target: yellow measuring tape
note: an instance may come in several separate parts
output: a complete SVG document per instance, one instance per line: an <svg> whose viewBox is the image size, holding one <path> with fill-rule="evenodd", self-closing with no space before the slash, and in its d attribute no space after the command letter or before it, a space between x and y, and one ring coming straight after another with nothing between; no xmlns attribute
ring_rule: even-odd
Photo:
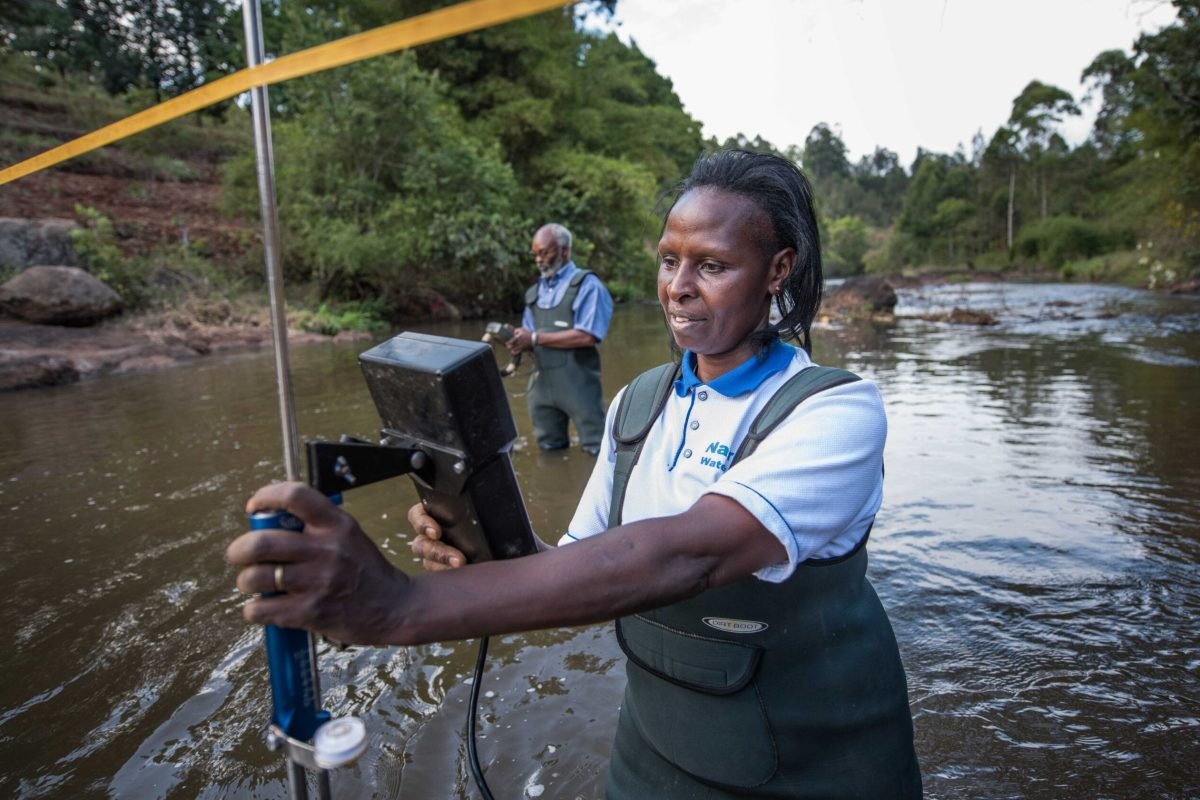
<svg viewBox="0 0 1200 800"><path fill-rule="evenodd" d="M471 0L462 3L278 58L271 62L239 71L6 168L0 172L0 186L10 182L247 91L257 86L269 85L362 60L493 26L571 4L566 0Z"/></svg>

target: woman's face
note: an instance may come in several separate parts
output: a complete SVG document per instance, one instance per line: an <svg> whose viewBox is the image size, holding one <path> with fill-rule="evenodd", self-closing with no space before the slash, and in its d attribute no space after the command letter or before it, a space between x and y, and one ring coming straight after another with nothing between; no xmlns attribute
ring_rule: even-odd
<svg viewBox="0 0 1200 800"><path fill-rule="evenodd" d="M773 230L767 215L745 197L705 187L687 192L676 202L667 219L659 245L658 295L669 327L678 345L697 354L697 371L702 380L710 381L743 362L755 352L748 337L767 324L771 298L780 291L797 255L791 247L775 252Z"/></svg>

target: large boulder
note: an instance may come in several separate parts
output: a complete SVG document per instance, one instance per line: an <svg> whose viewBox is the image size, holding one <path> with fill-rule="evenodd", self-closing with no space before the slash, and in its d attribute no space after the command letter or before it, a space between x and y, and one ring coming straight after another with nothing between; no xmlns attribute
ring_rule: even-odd
<svg viewBox="0 0 1200 800"><path fill-rule="evenodd" d="M14 267L22 269L39 264L78 265L79 260L70 235L71 231L79 227L74 221L67 219L25 219L0 217L0 267Z"/></svg>
<svg viewBox="0 0 1200 800"><path fill-rule="evenodd" d="M120 297L112 288L82 269L68 266L32 266L0 286L0 309L17 318L40 324L79 326L92 325L120 311L122 306Z"/></svg>
<svg viewBox="0 0 1200 800"><path fill-rule="evenodd" d="M820 315L846 318L869 317L877 315L893 313L897 302L897 295L891 283L885 278L877 276L856 276L845 279L841 284L826 288L819 311Z"/></svg>

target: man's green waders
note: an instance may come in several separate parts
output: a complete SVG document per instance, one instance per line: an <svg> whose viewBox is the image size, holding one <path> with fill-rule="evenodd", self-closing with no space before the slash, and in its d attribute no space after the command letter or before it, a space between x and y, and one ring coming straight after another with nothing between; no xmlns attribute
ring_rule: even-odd
<svg viewBox="0 0 1200 800"><path fill-rule="evenodd" d="M853 552L841 558L805 561L788 580L776 585L751 577L660 609L617 620L618 640L627 657L628 680L607 780L609 800L688 798L920 798L922 793L904 672L890 622L866 576L867 554L862 544ZM844 371L813 367L800 373L782 388L755 423L735 459L744 457L796 404L817 391L858 378ZM610 525L618 524L625 486L638 444L662 409L653 389L650 422L622 426L623 410L617 413L618 463ZM660 373L647 382L669 387L669 377ZM646 388L631 405L646 405Z"/></svg>
<svg viewBox="0 0 1200 800"><path fill-rule="evenodd" d="M561 349L538 346L533 349L535 368L528 386L528 404L536 442L541 449L560 449L569 446L568 418L575 423L582 447L598 449L604 435L605 413L603 402L600 371L600 356L597 347ZM537 306L537 284L529 288L525 299L534 317L535 329L539 332L551 332L568 330L574 327L574 313L572 307L582 282L592 271L580 270L573 277L561 300L556 306L544 309Z"/></svg>

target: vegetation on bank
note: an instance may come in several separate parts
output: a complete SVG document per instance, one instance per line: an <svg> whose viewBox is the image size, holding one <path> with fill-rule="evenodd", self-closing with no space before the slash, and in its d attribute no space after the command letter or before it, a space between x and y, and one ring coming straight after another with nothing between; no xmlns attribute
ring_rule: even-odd
<svg viewBox="0 0 1200 800"><path fill-rule="evenodd" d="M1016 99L1007 125L950 154L921 151L910 166L883 147L852 163L835 125L819 124L798 144L778 146L757 137L707 142L666 79L642 52L595 26L616 3L594 2L289 82L270 89L284 269L296 321L315 331L367 328L425 311L412 298L431 289L469 314L513 313L533 272L527 253L530 232L544 221L561 220L576 233L576 259L605 277L619 300L653 294L656 205L701 152L723 145L778 152L800 163L815 184L830 275L975 269L1164 287L1197 275L1200 262L1200 0L1174 0L1176 23L1132 42L1131 50L1099 53L1081 77L1101 107L1091 138L1072 148L1057 131L1064 117L1080 113L1076 97L1034 79ZM238 68L241 58L240 5L229 0L110 0L102 4L18 4L0 9L0 106L15 113L0 131L0 159L9 164ZM246 108L225 103L59 166L57 172L120 177L134 193L139 184L220 185L215 203L230 222L208 238L166 221L115 219L96 198L80 198L76 244L86 263L137 309L262 292L255 164ZM447 4L444 0L267 3L266 38L270 53L292 52Z"/></svg>

